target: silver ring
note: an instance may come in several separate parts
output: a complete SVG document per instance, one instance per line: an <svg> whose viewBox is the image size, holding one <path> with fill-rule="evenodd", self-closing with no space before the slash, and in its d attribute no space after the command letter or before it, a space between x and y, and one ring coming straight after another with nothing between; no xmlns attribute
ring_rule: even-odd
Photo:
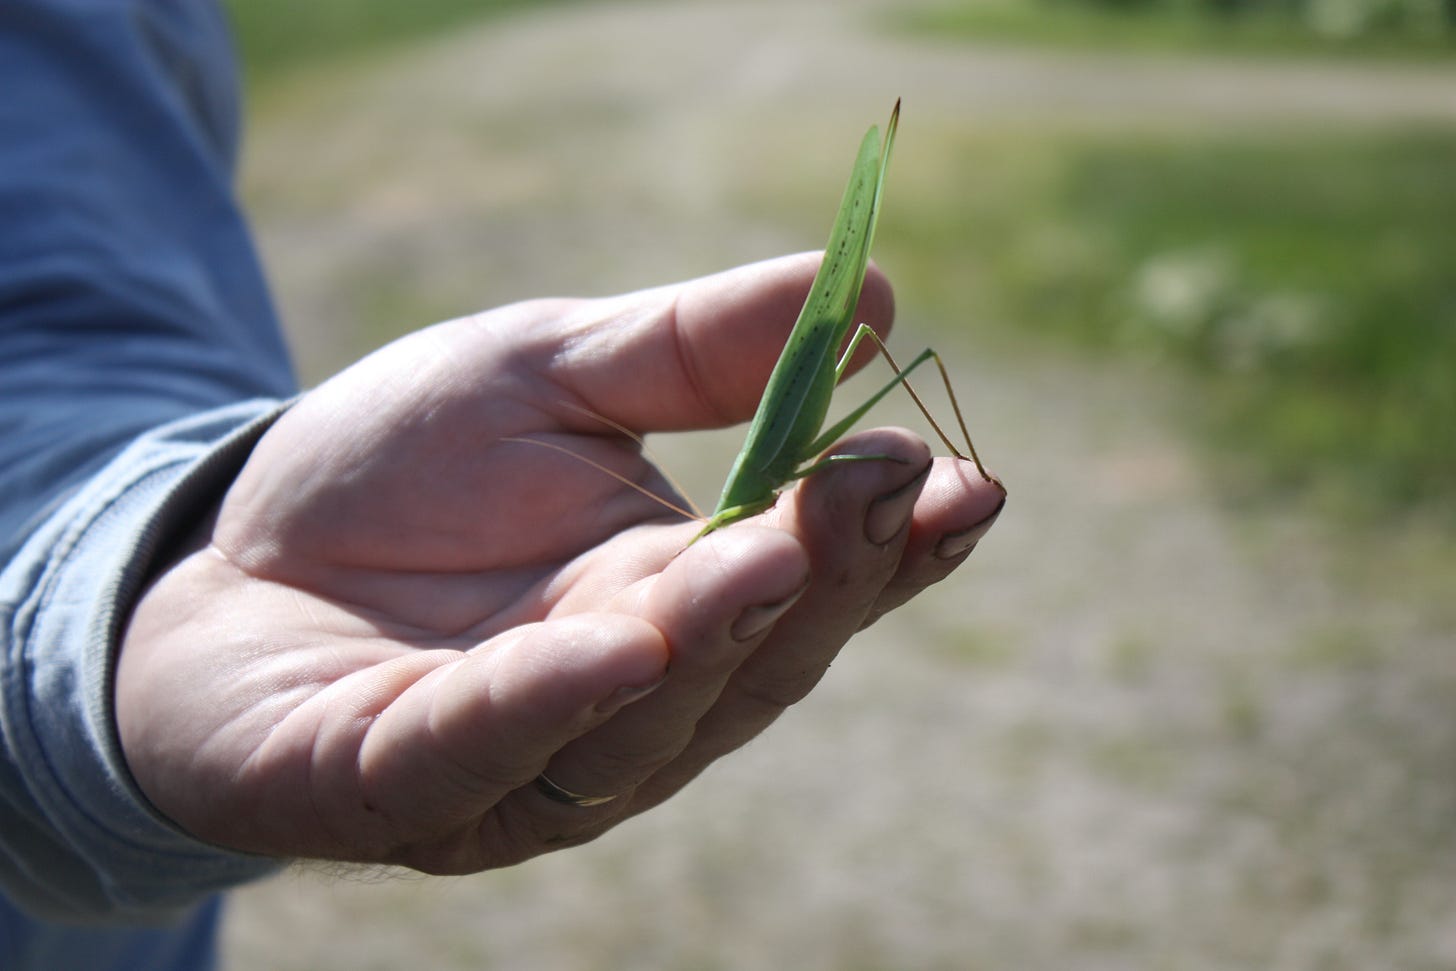
<svg viewBox="0 0 1456 971"><path fill-rule="evenodd" d="M553 801L579 808L602 805L618 798L618 794L599 796L592 796L580 794L567 789L559 785L542 773L535 778L535 785L539 792Z"/></svg>

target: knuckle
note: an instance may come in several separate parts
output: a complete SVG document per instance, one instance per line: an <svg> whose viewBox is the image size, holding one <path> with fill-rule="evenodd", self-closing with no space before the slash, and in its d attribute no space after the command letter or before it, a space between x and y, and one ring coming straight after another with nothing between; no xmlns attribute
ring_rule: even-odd
<svg viewBox="0 0 1456 971"><path fill-rule="evenodd" d="M532 800L529 805L508 800L485 818L476 834L479 857L491 868L512 866L550 852L591 842L612 828L618 822L618 814L603 806L601 810L587 808L557 807L560 811L545 808L539 800ZM451 872L470 872L457 869Z"/></svg>
<svg viewBox="0 0 1456 971"><path fill-rule="evenodd" d="M801 701L813 690L823 675L823 670L812 670L783 674L760 674L745 680L738 686L741 696L748 701L773 713L778 713Z"/></svg>
<svg viewBox="0 0 1456 971"><path fill-rule="evenodd" d="M592 754L588 771L590 776L617 791L634 787L670 763L681 754L688 740L675 738L652 740L645 739L622 744Z"/></svg>

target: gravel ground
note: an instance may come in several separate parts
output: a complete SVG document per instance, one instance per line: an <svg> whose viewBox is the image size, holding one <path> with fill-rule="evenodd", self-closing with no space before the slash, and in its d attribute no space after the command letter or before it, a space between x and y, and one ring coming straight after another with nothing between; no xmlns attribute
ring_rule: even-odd
<svg viewBox="0 0 1456 971"><path fill-rule="evenodd" d="M1013 492L1007 513L958 579L858 638L813 697L669 804L590 845L506 871L453 880L303 868L237 893L224 944L230 969L384 969L1113 969L1318 971L1456 968L1456 613L1451 555L1420 535L1332 537L1294 514L1232 509L1203 476L1199 458L1162 419L1178 390L1157 374L1040 352L979 351L969 343L949 350L981 448ZM805 143L838 185L848 143L900 93L915 124L1131 125L1456 124L1456 73L1135 60L926 45L872 27L891 0L565 5L497 23L371 64L330 68L262 101L246 174L262 240L306 375L323 375L385 338L396 312L418 314L420 289L434 317L539 294L614 293L817 244L732 209L736 165L774 164L751 153ZM661 443L669 467L703 470L694 491L710 495L733 447L731 433Z"/></svg>

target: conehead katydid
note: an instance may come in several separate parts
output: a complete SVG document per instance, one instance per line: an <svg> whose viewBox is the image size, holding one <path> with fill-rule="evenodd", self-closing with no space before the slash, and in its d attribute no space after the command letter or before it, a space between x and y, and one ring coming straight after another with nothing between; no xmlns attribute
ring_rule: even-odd
<svg viewBox="0 0 1456 971"><path fill-rule="evenodd" d="M898 126L900 104L897 100L882 138L876 125L863 137L824 255L805 302L768 381L742 447L730 471L716 508L693 540L771 507L784 487L833 463L889 459L888 455L820 455L897 386L902 385L954 457L972 462L984 480L999 484L984 467L972 443L943 362L934 350L927 348L901 369L877 334L865 323L856 328L841 356L836 356L854 321L876 227L890 153ZM890 365L895 375L868 399L827 429L823 427L835 388L863 340L870 340ZM936 363L967 450L964 454L940 427L906 377L930 359ZM688 512L615 471L575 455L625 485L686 516ZM643 445L642 439L630 430L600 415L584 412ZM539 440L507 438L565 451L563 447Z"/></svg>
<svg viewBox="0 0 1456 971"><path fill-rule="evenodd" d="M858 326L842 356L835 358L853 322L875 232L890 153L898 126L900 104L897 100L882 139L877 127L871 127L862 141L819 269L766 388L715 509L696 538L771 507L783 487L834 462L885 459L881 456L819 456L897 385L903 384L942 441L957 458L972 460L981 476L995 482L976 455L944 366L933 349L924 350L904 368L898 367L878 336L865 323ZM827 429L822 429L835 387L864 338L874 342L896 375L861 405ZM905 379L913 370L932 358L938 366L969 455L963 454L942 430Z"/></svg>

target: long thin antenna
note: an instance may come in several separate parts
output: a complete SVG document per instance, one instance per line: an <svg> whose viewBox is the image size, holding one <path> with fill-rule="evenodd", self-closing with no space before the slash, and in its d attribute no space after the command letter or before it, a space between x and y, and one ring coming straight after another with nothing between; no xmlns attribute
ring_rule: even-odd
<svg viewBox="0 0 1456 971"><path fill-rule="evenodd" d="M700 514L685 508L662 497L624 475L572 450L558 444L537 439L518 436L504 436L497 441L529 444L546 448L566 455L603 473L657 503L690 520L700 521L706 518Z"/></svg>
<svg viewBox="0 0 1456 971"><path fill-rule="evenodd" d="M611 428L636 443L673 489L684 498L693 512L693 518L701 520L708 518L692 501L688 491L682 485L666 468L641 435L611 419L586 407L567 401L560 401L560 405Z"/></svg>

